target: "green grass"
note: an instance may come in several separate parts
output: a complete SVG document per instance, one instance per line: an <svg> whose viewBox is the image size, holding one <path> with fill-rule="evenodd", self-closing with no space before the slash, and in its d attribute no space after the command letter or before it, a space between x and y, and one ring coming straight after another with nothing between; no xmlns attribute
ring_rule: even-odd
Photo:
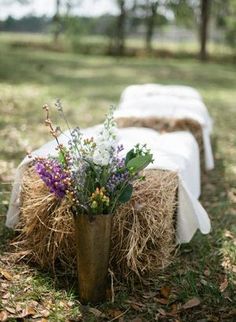
<svg viewBox="0 0 236 322"><path fill-rule="evenodd" d="M111 321L117 312L125 312L124 321L129 321L138 316L144 321L199 321L234 321L235 291L236 254L235 248L236 228L235 222L236 212L236 135L235 131L236 109L236 65L214 63L202 64L195 60L178 60L170 59L160 60L152 58L129 58L119 59L104 57L74 55L70 53L59 53L20 48L11 48L6 45L0 46L0 122L0 214L1 218L0 231L0 267L13 274L13 281L6 281L0 277L1 288L0 292L9 293L11 300L0 299L0 311L4 310L6 306L15 307L17 303L30 305L32 300L38 302L38 310L48 309L50 316L46 319L53 321L78 321L80 308L77 303L74 288L67 285L61 288L60 277L56 280L48 273L43 273L21 263L15 264L3 253L9 249L8 244L13 234L3 226L14 170L24 156L27 149L34 149L50 139L43 124L42 105L46 102L52 104L56 97L61 97L69 120L73 125L88 126L103 120L104 114L110 105L118 103L120 93L128 84L151 82L166 84L185 84L196 87L202 95L215 121L214 130L216 169L204 176L202 187L202 201L212 220L212 233L206 236L198 233L189 244L181 246L176 259L172 265L158 276L149 284L133 293L124 287L116 291L116 300L114 304L108 303L98 307ZM194 297L198 297L201 302L199 306L185 310L180 309L176 316L164 316L164 312L168 312ZM160 288L164 286L172 287L169 304L163 305L158 302ZM83 308L84 321L97 321L106 319L95 317L93 313L89 313L87 308ZM220 292L220 286L226 277L229 285L224 292ZM127 300L144 304L139 310ZM157 294L147 298L147 294Z"/></svg>
<svg viewBox="0 0 236 322"><path fill-rule="evenodd" d="M12 49L23 48L39 49L51 51L66 52L73 52L92 55L101 55L110 53L110 45L111 41L108 37L100 35L77 35L61 34L59 40L56 44L53 41L53 36L50 34L43 34L21 33L2 32L0 35L0 39L1 45ZM153 51L151 55L157 57L174 57L182 59L189 58L196 58L199 53L199 42L194 40L190 41L185 40L177 42L165 41L160 41L154 39L152 43ZM223 42L218 43L209 40L207 47L208 52L211 58L212 59L225 62L226 60L235 62L235 49ZM127 56L147 56L145 41L144 37L137 37L127 36L125 44Z"/></svg>

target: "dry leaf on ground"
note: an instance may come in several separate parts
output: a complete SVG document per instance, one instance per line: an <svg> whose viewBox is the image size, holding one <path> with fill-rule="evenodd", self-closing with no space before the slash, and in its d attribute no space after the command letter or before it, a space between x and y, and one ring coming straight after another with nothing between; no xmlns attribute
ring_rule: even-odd
<svg viewBox="0 0 236 322"><path fill-rule="evenodd" d="M4 322L7 321L8 317L8 313L5 311L0 311L0 322Z"/></svg>
<svg viewBox="0 0 236 322"><path fill-rule="evenodd" d="M161 296L167 299L169 298L171 292L171 288L167 286L165 286L160 289Z"/></svg>
<svg viewBox="0 0 236 322"><path fill-rule="evenodd" d="M157 309L157 310L162 316L166 316L166 311L164 309L160 308Z"/></svg>
<svg viewBox="0 0 236 322"><path fill-rule="evenodd" d="M197 306L201 303L199 299L196 297L195 297L191 299L186 302L182 307L182 309L186 310L187 309Z"/></svg>
<svg viewBox="0 0 236 322"><path fill-rule="evenodd" d="M0 275L6 279L6 280L11 281L13 280L13 276L7 271L0 268Z"/></svg>
<svg viewBox="0 0 236 322"><path fill-rule="evenodd" d="M19 318L23 318L31 316L35 314L36 314L36 309L35 311L34 307L29 306L25 308L19 316Z"/></svg>
<svg viewBox="0 0 236 322"><path fill-rule="evenodd" d="M225 277L223 282L221 283L219 288L221 293L224 292L228 285L228 282L227 277Z"/></svg>
<svg viewBox="0 0 236 322"><path fill-rule="evenodd" d="M117 309L109 309L106 313L113 318L121 316L123 313L121 310Z"/></svg>
<svg viewBox="0 0 236 322"><path fill-rule="evenodd" d="M89 307L88 312L92 313L95 317L105 317L105 315L99 310L95 308L90 308Z"/></svg>
<svg viewBox="0 0 236 322"><path fill-rule="evenodd" d="M155 301L159 303L164 305L168 304L169 300L168 302L168 299L164 298L155 298Z"/></svg>
<svg viewBox="0 0 236 322"><path fill-rule="evenodd" d="M10 307L5 307L6 311L7 311L12 314L15 314L16 312L16 310Z"/></svg>

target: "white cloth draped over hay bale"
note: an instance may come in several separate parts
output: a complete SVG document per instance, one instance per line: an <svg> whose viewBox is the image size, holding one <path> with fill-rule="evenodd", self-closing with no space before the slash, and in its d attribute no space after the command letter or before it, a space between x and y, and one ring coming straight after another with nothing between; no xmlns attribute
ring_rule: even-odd
<svg viewBox="0 0 236 322"><path fill-rule="evenodd" d="M119 108L115 114L116 119L120 127L133 126L149 127L159 131L164 131L169 132L183 130L187 130L193 133L204 152L205 160L205 168L208 170L214 168L214 161L210 139L210 135L212 131L212 120L205 105L202 101L198 92L194 89L183 86L166 86L154 84L147 84L145 85L135 85L129 86L122 92Z"/></svg>
<svg viewBox="0 0 236 322"><path fill-rule="evenodd" d="M133 198L129 203L121 207L114 217L114 223L112 261L116 271L127 278L131 273L140 274L150 273L161 267L165 267L171 261L171 253L176 243L182 243L190 241L197 229L206 235L210 230L210 222L207 214L198 200L200 193L200 180L199 153L197 144L194 138L190 133L184 132L169 133L161 135L150 129L136 128L118 129L117 138L119 144L123 143L126 153L135 143L147 144L152 150L155 160L146 171L146 181L137 183ZM67 265L75 260L72 218L69 214L68 204L60 203L50 194L41 180L36 179L37 175L29 169L31 159L26 157L18 168L12 194L6 223L7 227L16 227L17 223L21 231L19 245L26 246L31 253L32 259L43 266L52 267L59 260L62 265ZM55 141L51 141L39 149L33 152L33 156L40 156L45 157L57 154ZM83 131L86 137L95 136L101 126L96 126ZM68 141L68 136L61 135L59 141L66 145Z"/></svg>
<svg viewBox="0 0 236 322"><path fill-rule="evenodd" d="M121 101L125 101L131 99L135 98L134 97L138 98L142 96L146 96L161 95L173 96L186 99L186 98L193 99L202 100L202 98L200 94L197 90L192 87L183 85L164 85L152 83L148 83L146 84L140 84L127 86L123 92L122 93L121 97Z"/></svg>

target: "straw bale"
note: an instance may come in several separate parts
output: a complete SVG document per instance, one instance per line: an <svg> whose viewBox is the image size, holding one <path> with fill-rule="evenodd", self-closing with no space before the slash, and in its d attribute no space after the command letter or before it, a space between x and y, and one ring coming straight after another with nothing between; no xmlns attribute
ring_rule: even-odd
<svg viewBox="0 0 236 322"><path fill-rule="evenodd" d="M170 171L154 170L145 170L146 181L136 182L133 197L129 202L118 208L114 215L113 224L111 258L111 268L118 280L128 281L137 277L143 277L165 267L172 261L173 251L175 247L175 216L178 179L176 173ZM17 228L19 234L15 243L18 250L27 254L26 258L44 269L49 269L54 271L61 270L74 274L76 266L76 255L73 221L73 217L69 206L65 200L60 201L50 193L48 189L35 172L33 167L29 167L25 173L22 184L20 221Z"/></svg>
<svg viewBox="0 0 236 322"><path fill-rule="evenodd" d="M202 130L201 126L197 121L187 118L180 119L153 117L143 117L145 118L137 117L121 117L116 119L119 128L132 127L144 127L153 129L161 133L166 132L184 131L188 131L192 133L197 141L199 146L202 159L204 154L203 145L203 141Z"/></svg>

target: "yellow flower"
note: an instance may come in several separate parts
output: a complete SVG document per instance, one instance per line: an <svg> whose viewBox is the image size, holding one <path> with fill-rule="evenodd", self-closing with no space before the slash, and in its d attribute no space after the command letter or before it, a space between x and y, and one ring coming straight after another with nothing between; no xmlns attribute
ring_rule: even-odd
<svg viewBox="0 0 236 322"><path fill-rule="evenodd" d="M91 205L92 210L93 209L97 208L97 202L95 201L93 201Z"/></svg>

